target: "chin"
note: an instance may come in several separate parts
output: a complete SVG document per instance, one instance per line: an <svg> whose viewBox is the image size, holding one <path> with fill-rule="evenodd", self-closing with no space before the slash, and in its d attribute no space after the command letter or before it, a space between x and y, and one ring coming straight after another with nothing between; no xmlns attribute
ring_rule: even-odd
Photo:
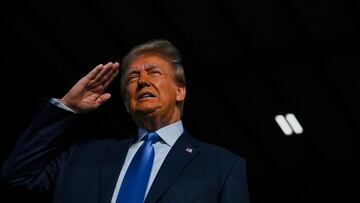
<svg viewBox="0 0 360 203"><path fill-rule="evenodd" d="M142 115L148 115L156 111L157 108L151 107L145 107L143 108L138 108L135 110L135 114Z"/></svg>
<svg viewBox="0 0 360 203"><path fill-rule="evenodd" d="M146 101L148 102L143 102L137 103L134 109L135 109L135 113L136 112L142 113L140 112L146 113L150 113L156 111L160 107L158 103L154 102L152 102Z"/></svg>

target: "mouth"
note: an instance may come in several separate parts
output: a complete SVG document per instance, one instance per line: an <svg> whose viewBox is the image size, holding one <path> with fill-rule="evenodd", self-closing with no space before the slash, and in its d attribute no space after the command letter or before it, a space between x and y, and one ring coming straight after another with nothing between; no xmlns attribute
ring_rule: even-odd
<svg viewBox="0 0 360 203"><path fill-rule="evenodd" d="M151 98L155 98L155 95L151 93L147 92L143 93L142 93L137 96L137 101L139 101Z"/></svg>

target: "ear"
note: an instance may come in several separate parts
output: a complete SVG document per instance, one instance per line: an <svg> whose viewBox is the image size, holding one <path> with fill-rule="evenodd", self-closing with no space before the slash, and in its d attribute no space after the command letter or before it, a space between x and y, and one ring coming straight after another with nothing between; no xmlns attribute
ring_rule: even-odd
<svg viewBox="0 0 360 203"><path fill-rule="evenodd" d="M176 100L177 102L181 102L185 100L186 92L186 87L182 85L181 86L177 86L176 93L177 97L176 95Z"/></svg>

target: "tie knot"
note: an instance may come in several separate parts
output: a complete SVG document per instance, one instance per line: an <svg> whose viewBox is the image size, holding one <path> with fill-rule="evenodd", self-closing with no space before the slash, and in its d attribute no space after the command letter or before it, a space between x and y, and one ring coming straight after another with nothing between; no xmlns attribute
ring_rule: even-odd
<svg viewBox="0 0 360 203"><path fill-rule="evenodd" d="M157 143L155 142L159 141L160 137L156 132L150 132L144 136L144 141L151 141L152 144Z"/></svg>

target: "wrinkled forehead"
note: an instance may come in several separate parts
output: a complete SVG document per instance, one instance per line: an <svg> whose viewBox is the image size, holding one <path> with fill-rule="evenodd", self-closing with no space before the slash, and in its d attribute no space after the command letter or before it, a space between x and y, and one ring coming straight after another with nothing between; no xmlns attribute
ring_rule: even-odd
<svg viewBox="0 0 360 203"><path fill-rule="evenodd" d="M141 54L135 57L130 61L129 62L127 69L145 69L151 67L157 67L162 66L167 63L168 63L167 60L160 55L155 54L143 53L145 54Z"/></svg>
<svg viewBox="0 0 360 203"><path fill-rule="evenodd" d="M128 71L126 72L133 71L138 71L147 70L155 68L159 68L162 66L158 63L142 63L140 64L130 64L129 68L128 66Z"/></svg>

